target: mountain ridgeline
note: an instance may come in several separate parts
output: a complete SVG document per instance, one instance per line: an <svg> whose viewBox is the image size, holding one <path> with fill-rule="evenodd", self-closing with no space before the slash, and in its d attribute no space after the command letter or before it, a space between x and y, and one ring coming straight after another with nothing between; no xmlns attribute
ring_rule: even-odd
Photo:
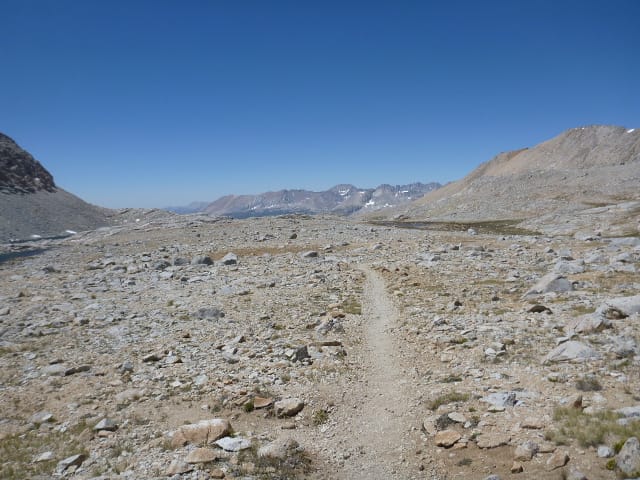
<svg viewBox="0 0 640 480"><path fill-rule="evenodd" d="M238 218L269 216L294 213L307 214L330 213L342 215L349 215L357 213L376 211L386 208L406 204L422 197L427 193L440 187L438 183L415 183L395 186L384 184L377 187L364 189L348 184L337 185L326 191L316 192L299 189L268 192L255 195L226 195L211 203L195 202L186 207L168 207L169 210L178 213L205 213L212 216L227 216Z"/></svg>
<svg viewBox="0 0 640 480"><path fill-rule="evenodd" d="M0 242L30 238L63 235L71 231L89 230L109 224L109 210L89 204L55 185L53 176L30 154L9 137L0 133Z"/></svg>
<svg viewBox="0 0 640 480"><path fill-rule="evenodd" d="M400 216L412 221L449 222L470 222L504 220L519 222L521 226L549 233L574 233L581 230L613 235L637 234L640 215L640 130L614 126L589 126L570 129L551 139L531 148L502 153L479 166L465 177L428 194L416 201L390 211L380 212L379 217L390 219Z"/></svg>

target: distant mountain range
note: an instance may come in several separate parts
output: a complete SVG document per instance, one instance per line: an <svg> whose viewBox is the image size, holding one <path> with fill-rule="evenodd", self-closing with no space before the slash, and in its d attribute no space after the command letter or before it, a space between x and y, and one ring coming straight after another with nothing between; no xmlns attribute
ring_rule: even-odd
<svg viewBox="0 0 640 480"><path fill-rule="evenodd" d="M440 187L439 183L432 182L427 184L417 183L395 186L384 184L374 188L361 188L348 184L337 185L326 191L316 192L298 189L294 190L283 190L252 195L230 195L224 196L210 203L202 202L194 202L187 206L179 207L170 207L166 209L176 213L205 213L212 216L227 216L238 218L266 216L296 213L308 214L331 213L342 215L349 215L359 212L369 212L405 204L420 198L427 193Z"/></svg>

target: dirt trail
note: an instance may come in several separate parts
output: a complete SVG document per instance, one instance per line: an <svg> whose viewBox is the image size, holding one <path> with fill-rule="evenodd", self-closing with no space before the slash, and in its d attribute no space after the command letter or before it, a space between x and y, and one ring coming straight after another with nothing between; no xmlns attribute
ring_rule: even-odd
<svg viewBox="0 0 640 480"><path fill-rule="evenodd" d="M379 274L369 267L361 267L366 276L363 301L364 333L364 361L359 394L363 404L350 419L345 427L353 441L364 447L362 454L350 457L345 463L340 477L347 479L381 479L440 478L427 467L425 471L418 470L421 459L416 456L416 449L420 448L419 434L416 430L415 400L411 393L411 380L403 371L399 347L393 337L392 330L398 321L399 315L386 290L384 281Z"/></svg>

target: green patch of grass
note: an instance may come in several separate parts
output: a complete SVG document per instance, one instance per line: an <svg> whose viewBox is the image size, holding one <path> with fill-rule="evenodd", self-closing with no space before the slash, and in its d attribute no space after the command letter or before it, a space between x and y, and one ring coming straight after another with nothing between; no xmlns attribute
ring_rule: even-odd
<svg viewBox="0 0 640 480"><path fill-rule="evenodd" d="M442 405L444 405L456 402L463 402L467 401L471 396L467 393L463 393L455 391L441 395L428 403L427 407L431 410L435 410Z"/></svg>
<svg viewBox="0 0 640 480"><path fill-rule="evenodd" d="M329 418L328 412L324 409L318 409L313 412L312 419L312 421L315 426L318 426L323 424L327 422Z"/></svg>
<svg viewBox="0 0 640 480"><path fill-rule="evenodd" d="M254 409L254 403L253 399L251 399L246 402L245 402L243 406L243 410L248 413L252 412Z"/></svg>
<svg viewBox="0 0 640 480"><path fill-rule="evenodd" d="M620 415L614 411L606 410L595 413L591 415L585 413L581 410L570 407L557 407L554 412L554 421L557 426L555 430L547 431L545 435L547 439L559 444L567 445L574 441L583 447L596 446L602 444L613 444L626 441L630 436L640 436L640 421L635 421L622 425L618 423Z"/></svg>

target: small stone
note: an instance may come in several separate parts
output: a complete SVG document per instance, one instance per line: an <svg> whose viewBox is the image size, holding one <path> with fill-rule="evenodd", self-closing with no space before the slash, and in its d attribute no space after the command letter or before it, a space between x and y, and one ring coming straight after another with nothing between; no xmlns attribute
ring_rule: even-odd
<svg viewBox="0 0 640 480"><path fill-rule="evenodd" d="M106 430L107 431L113 431L117 430L118 426L118 424L113 420L108 418L104 418L99 423L95 425L93 429L96 431Z"/></svg>
<svg viewBox="0 0 640 480"><path fill-rule="evenodd" d="M231 431L231 424L225 419L216 418L208 420L203 420L195 424L182 425L173 435L171 443L174 448L182 446L188 443L193 444L201 444L212 443L230 433Z"/></svg>
<svg viewBox="0 0 640 480"><path fill-rule="evenodd" d="M580 471L573 468L570 468L565 477L566 479L567 480L588 480L588 478L585 474Z"/></svg>
<svg viewBox="0 0 640 480"><path fill-rule="evenodd" d="M547 470L553 470L565 466L568 462L570 458L566 451L562 450L558 450L552 454L546 462Z"/></svg>
<svg viewBox="0 0 640 480"><path fill-rule="evenodd" d="M434 440L435 444L440 447L449 448L456 444L462 437L457 431L453 430L444 430L439 432L435 434Z"/></svg>
<svg viewBox="0 0 640 480"><path fill-rule="evenodd" d="M501 407L510 407L515 406L517 402L516 393L514 392L501 392L497 393L493 393L481 399L481 401L488 403L494 406Z"/></svg>
<svg viewBox="0 0 640 480"><path fill-rule="evenodd" d="M54 415L49 412L40 412L31 416L29 422L38 425L45 423L54 421Z"/></svg>
<svg viewBox="0 0 640 480"><path fill-rule="evenodd" d="M192 466L182 461L178 460L173 460L165 472L166 476L180 475L189 472L193 470Z"/></svg>
<svg viewBox="0 0 640 480"><path fill-rule="evenodd" d="M551 309L545 306L540 304L536 304L529 309L528 310L529 313L541 313L552 314L552 313Z"/></svg>
<svg viewBox="0 0 640 480"><path fill-rule="evenodd" d="M213 265L213 261L209 256L205 255L197 255L199 256L194 256L191 261L192 266L193 265Z"/></svg>
<svg viewBox="0 0 640 480"><path fill-rule="evenodd" d="M522 421L521 426L522 428L529 429L540 429L544 428L545 424L542 419L534 417L527 417Z"/></svg>
<svg viewBox="0 0 640 480"><path fill-rule="evenodd" d="M237 452L251 447L251 441L240 437L222 437L214 443L224 450L232 452Z"/></svg>
<svg viewBox="0 0 640 480"><path fill-rule="evenodd" d="M304 402L297 398L287 398L274 403L275 413L277 417L290 417L295 415L301 411L304 407Z"/></svg>
<svg viewBox="0 0 640 480"><path fill-rule="evenodd" d="M195 317L202 320L216 320L225 317L225 313L221 309L214 307L209 307L205 308L201 308L196 312Z"/></svg>
<svg viewBox="0 0 640 480"><path fill-rule="evenodd" d="M298 442L293 439L285 438L280 438L259 448L257 453L259 458L268 458L280 460L284 460L299 447Z"/></svg>
<svg viewBox="0 0 640 480"><path fill-rule="evenodd" d="M448 414L448 418L454 422L457 423L465 424L467 421L466 417L462 414L458 412L452 412Z"/></svg>
<svg viewBox="0 0 640 480"><path fill-rule="evenodd" d="M150 353L152 354L148 354L142 358L143 363L144 362L155 362L161 360L163 357L163 355L159 353Z"/></svg>
<svg viewBox="0 0 640 480"><path fill-rule="evenodd" d="M84 461L87 458L85 454L77 454L66 458L62 460L57 464L56 471L57 473L61 473L68 469L69 467L74 466L80 466Z"/></svg>
<svg viewBox="0 0 640 480"><path fill-rule="evenodd" d="M116 403L119 405L125 405L133 402L142 398L144 394L144 390L133 389L129 389L119 393L115 397Z"/></svg>
<svg viewBox="0 0 640 480"><path fill-rule="evenodd" d="M45 462L50 461L54 459L54 454L52 451L48 451L41 454L34 459L34 463Z"/></svg>
<svg viewBox="0 0 640 480"><path fill-rule="evenodd" d="M612 458L615 454L613 450L609 447L605 445L599 445L597 449L597 456L600 458Z"/></svg>
<svg viewBox="0 0 640 480"><path fill-rule="evenodd" d="M307 346L306 345L296 349L292 359L295 362L299 362L310 357Z"/></svg>
<svg viewBox="0 0 640 480"><path fill-rule="evenodd" d="M567 292L573 290L573 284L563 276L553 272L542 277L530 290L526 292L525 296L533 296L541 294L554 292L559 293Z"/></svg>
<svg viewBox="0 0 640 480"><path fill-rule="evenodd" d="M224 479L225 475L224 471L219 468L215 468L211 470L210 469L209 475L211 478L216 479Z"/></svg>
<svg viewBox="0 0 640 480"><path fill-rule="evenodd" d="M477 443L478 448L484 449L488 449L495 448L508 444L510 440L510 436L505 434L495 433L484 433L478 438Z"/></svg>
<svg viewBox="0 0 640 480"><path fill-rule="evenodd" d="M237 255L233 253L229 252L219 261L224 265L236 265L238 261Z"/></svg>
<svg viewBox="0 0 640 480"><path fill-rule="evenodd" d="M216 451L212 449L202 447L204 448L197 448L191 451L185 460L188 464L205 463L216 461L215 460L219 457Z"/></svg>
<svg viewBox="0 0 640 480"><path fill-rule="evenodd" d="M42 369L43 373L49 376L64 376L66 371L67 371L67 367L62 364L56 363L58 364L49 365L45 367Z"/></svg>
<svg viewBox="0 0 640 480"><path fill-rule="evenodd" d="M510 471L515 474L515 473L519 473L523 472L524 469L522 463L515 461L512 465Z"/></svg>
<svg viewBox="0 0 640 480"><path fill-rule="evenodd" d="M255 409L258 409L265 408L273 404L273 400L272 398L268 398L257 396L253 398L253 405Z"/></svg>
<svg viewBox="0 0 640 480"><path fill-rule="evenodd" d="M319 254L318 253L317 251L307 251L302 253L299 255L303 258L317 258Z"/></svg>
<svg viewBox="0 0 640 480"><path fill-rule="evenodd" d="M514 457L516 461L530 461L535 455L538 451L538 446L534 441L529 440L520 445L517 446L514 453Z"/></svg>

